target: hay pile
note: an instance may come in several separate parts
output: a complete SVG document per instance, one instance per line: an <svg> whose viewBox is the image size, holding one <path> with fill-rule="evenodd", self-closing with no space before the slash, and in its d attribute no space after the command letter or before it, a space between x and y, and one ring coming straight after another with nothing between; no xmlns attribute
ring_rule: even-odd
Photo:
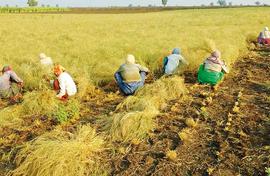
<svg viewBox="0 0 270 176"><path fill-rule="evenodd" d="M21 115L44 115L51 116L52 114L57 108L59 101L55 96L56 95L54 91L49 90L45 90L43 91L37 91L27 92L24 96L24 100L22 104L22 110Z"/></svg>
<svg viewBox="0 0 270 176"><path fill-rule="evenodd" d="M137 139L139 140L144 138L147 134L147 132L153 129L155 125L153 119L158 113L159 112L155 109L147 109L143 111L135 111L118 113L111 117L107 118L104 120L105 124L105 129L111 137L112 141L118 141L127 142L133 139Z"/></svg>
<svg viewBox="0 0 270 176"><path fill-rule="evenodd" d="M96 175L100 175L104 173L99 164L99 153L104 150L104 142L102 137L96 135L96 131L89 126L81 126L75 134L68 133L61 130L56 130L41 136L34 141L29 144L25 145L23 149L19 153L16 157L16 162L18 167L13 171L9 173L9 175L32 176L38 175L47 176L53 176L51 175L60 176L82 176L95 174Z"/></svg>
<svg viewBox="0 0 270 176"><path fill-rule="evenodd" d="M128 97L125 101L119 104L114 115L101 119L105 125L105 129L111 137L111 141L118 141L127 142L136 139L142 139L147 136L147 133L155 127L154 119L159 113L159 111L164 104L166 104L166 101L182 97L187 91L185 87L183 79L179 77L175 76L176 77L163 78L150 85L146 85L133 96Z"/></svg>
<svg viewBox="0 0 270 176"><path fill-rule="evenodd" d="M157 110L161 108L161 107L166 101L174 99L179 98L187 92L187 90L184 84L184 80L181 78L177 76L173 76L173 77L166 78L164 77L156 81L152 84L146 85L133 96L128 97L124 102L118 105L117 110L118 111L141 111L150 107L157 109Z"/></svg>
<svg viewBox="0 0 270 176"><path fill-rule="evenodd" d="M72 98L68 101L67 102L63 102L57 99L56 96L55 92L51 90L45 90L41 91L35 91L29 92L24 95L24 100L22 104L13 107L9 107L5 109L0 111L0 118L1 126L5 125L9 123L8 121L12 121L13 119L17 121L22 121L22 119L30 117L36 115L41 115L56 119L59 122L64 122L68 120L69 119L78 117L80 113L80 102L78 99Z"/></svg>

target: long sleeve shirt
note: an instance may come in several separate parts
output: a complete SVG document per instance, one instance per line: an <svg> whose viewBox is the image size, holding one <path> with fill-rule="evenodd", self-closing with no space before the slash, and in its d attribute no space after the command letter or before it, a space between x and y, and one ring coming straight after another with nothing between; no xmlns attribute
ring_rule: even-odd
<svg viewBox="0 0 270 176"><path fill-rule="evenodd" d="M142 66L138 64L124 64L122 65L121 65L117 72L119 72L120 73L122 77L124 82L129 83L133 82L137 82L141 81L141 77L140 72L149 72L148 68Z"/></svg>
<svg viewBox="0 0 270 176"><path fill-rule="evenodd" d="M188 64L188 63L184 57L178 54L172 54L168 56L167 57L167 64L165 66L165 74L173 74L177 69L180 63L183 64L189 65Z"/></svg>
<svg viewBox="0 0 270 176"><path fill-rule="evenodd" d="M22 79L18 77L16 73L13 71L12 70L4 72L4 74L0 76L0 90L9 90L7 89L11 88L11 83L13 82L18 83L22 83L23 81Z"/></svg>
<svg viewBox="0 0 270 176"><path fill-rule="evenodd" d="M64 72L60 74L57 79L58 79L59 83L60 90L58 95L57 93L57 97L60 98L67 94L69 96L75 95L77 92L77 88L75 83L72 78L68 73Z"/></svg>

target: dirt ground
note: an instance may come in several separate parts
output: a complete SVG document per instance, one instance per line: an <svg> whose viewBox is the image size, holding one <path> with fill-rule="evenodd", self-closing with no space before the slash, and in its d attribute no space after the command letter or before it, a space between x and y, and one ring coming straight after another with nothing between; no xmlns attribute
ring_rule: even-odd
<svg viewBox="0 0 270 176"><path fill-rule="evenodd" d="M154 175L205 176L209 175L220 176L265 176L265 167L270 167L270 80L270 48L260 48L252 51L246 56L236 62L231 71L220 85L214 88L206 85L197 85L196 80L196 70L183 72L185 83L190 93L182 100L172 100L162 109L160 114L155 120L157 125L155 129L149 133L149 137L143 141L127 145L125 151L121 154L110 154L110 163L112 168L111 175ZM11 155L0 161L0 175L5 175L6 171L14 168L12 161L20 145L48 131L53 130L58 123L45 117L32 117L24 121L25 128L17 129L9 127L0 130L0 156L4 156L11 152ZM96 89L82 100L83 108L83 118L72 121L68 125L63 125L63 129L71 131L79 124L85 124L89 123L99 129L98 124L95 117L110 114L125 97L117 93L116 85L112 83L100 89Z"/></svg>
<svg viewBox="0 0 270 176"><path fill-rule="evenodd" d="M157 128L149 134L149 138L138 145L133 145L125 155L115 157L112 161L113 169L112 175L184 175L199 175L234 176L238 175L249 176L261 176L265 175L265 168L270 166L270 101L269 97L270 93L269 83L270 73L270 49L262 48L249 52L251 53L235 63L230 73L218 87L214 89L208 86L196 84L196 72L184 72L186 84L189 90L189 94L185 99L180 101L176 100L169 102L167 107L162 110L162 114L156 118ZM186 118L193 119L196 125L191 125L187 122ZM170 151L173 151L174 155L170 155Z"/></svg>

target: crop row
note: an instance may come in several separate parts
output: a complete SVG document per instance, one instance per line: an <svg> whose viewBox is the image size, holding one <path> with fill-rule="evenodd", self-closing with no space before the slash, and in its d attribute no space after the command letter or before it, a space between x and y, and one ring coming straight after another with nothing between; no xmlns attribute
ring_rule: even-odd
<svg viewBox="0 0 270 176"><path fill-rule="evenodd" d="M55 12L62 12L69 11L69 9L67 8L49 7L27 7L23 8L13 7L0 7L0 13L38 13Z"/></svg>

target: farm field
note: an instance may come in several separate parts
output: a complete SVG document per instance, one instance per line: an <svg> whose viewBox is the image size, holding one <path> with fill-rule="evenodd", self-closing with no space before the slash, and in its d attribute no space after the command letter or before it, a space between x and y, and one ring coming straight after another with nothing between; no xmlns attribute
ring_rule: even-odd
<svg viewBox="0 0 270 176"><path fill-rule="evenodd" d="M0 14L0 67L9 63L24 81L24 97L21 103L12 106L0 100L0 175L7 175L44 176L55 175L59 176L90 175L227 175L266 175L270 167L270 94L270 49L257 47L254 43L258 34L265 26L270 25L270 8L254 8L212 9L199 9L127 14ZM147 66L151 71L146 85L133 96L125 97L120 95L112 77L128 53L134 54L139 64ZM73 77L78 85L79 92L77 96L64 103L57 100L54 93L44 79L44 75L52 76L51 70L40 66L38 55L43 52L51 57L55 63L61 63ZM196 85L196 73L200 63L215 49L220 49L223 58L232 70L215 91L208 86ZM160 77L161 58L169 54L174 47L181 47L183 56L190 62L189 66L181 67L178 73L171 77Z"/></svg>
<svg viewBox="0 0 270 176"><path fill-rule="evenodd" d="M33 7L24 8L14 7L0 7L0 13L46 13L44 12L49 13L56 12L60 13L61 11L61 13L69 11L69 9L67 8L50 7L37 7L39 8Z"/></svg>

